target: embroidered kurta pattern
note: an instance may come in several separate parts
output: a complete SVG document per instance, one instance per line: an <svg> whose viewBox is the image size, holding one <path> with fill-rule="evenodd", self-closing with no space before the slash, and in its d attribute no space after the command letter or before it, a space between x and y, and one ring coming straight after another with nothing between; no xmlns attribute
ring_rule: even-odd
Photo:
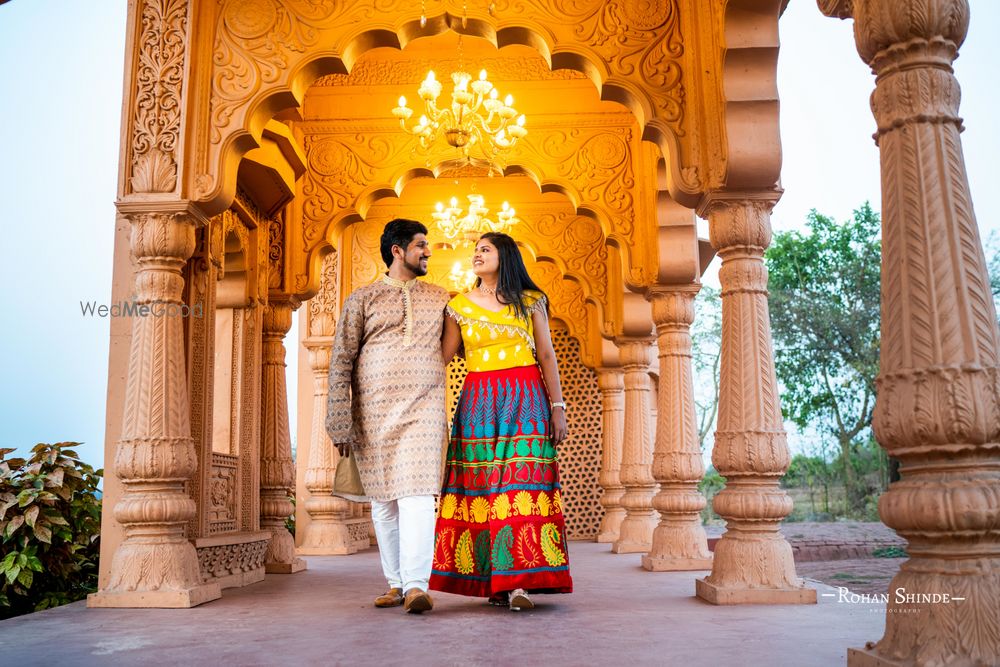
<svg viewBox="0 0 1000 667"><path fill-rule="evenodd" d="M470 371L463 387L449 443L444 481L435 536L435 549L430 587L436 590L483 597L519 588L537 592L568 593L572 591L555 449L548 436L550 415L548 396L535 358L531 323L518 319L510 308L495 314L460 294L449 303L448 314L460 324ZM544 299L535 297L530 309L544 308Z"/></svg>
<svg viewBox="0 0 1000 667"><path fill-rule="evenodd" d="M369 497L382 502L413 495L436 495L440 490L441 449L446 435L445 374L440 342L448 293L440 287L415 280L404 282L387 277L355 291L347 298L337 328L331 356L326 428L333 443L350 442L365 490Z"/></svg>

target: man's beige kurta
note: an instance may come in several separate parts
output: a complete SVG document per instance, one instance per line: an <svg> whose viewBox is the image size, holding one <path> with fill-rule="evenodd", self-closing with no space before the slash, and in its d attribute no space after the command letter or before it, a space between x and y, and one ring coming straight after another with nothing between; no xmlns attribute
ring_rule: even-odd
<svg viewBox="0 0 1000 667"><path fill-rule="evenodd" d="M372 500L385 501L416 495L439 494L442 448L446 436L445 371L440 351L444 312L450 296L443 288L415 280L404 282L385 276L378 281L355 291L347 298L335 335L330 364L326 427L333 443L350 443L366 493Z"/></svg>

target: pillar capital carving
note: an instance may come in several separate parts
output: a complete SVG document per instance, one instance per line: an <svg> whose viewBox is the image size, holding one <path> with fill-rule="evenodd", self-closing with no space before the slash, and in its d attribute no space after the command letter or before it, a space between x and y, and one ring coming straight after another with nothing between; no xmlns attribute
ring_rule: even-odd
<svg viewBox="0 0 1000 667"><path fill-rule="evenodd" d="M615 337L615 343L619 351L619 360L623 371L627 373L648 368L652 361L652 344L656 338L651 337Z"/></svg>
<svg viewBox="0 0 1000 667"><path fill-rule="evenodd" d="M853 9L853 0L816 0L821 12L830 17L845 19L852 17Z"/></svg>
<svg viewBox="0 0 1000 667"><path fill-rule="evenodd" d="M623 392L624 388L623 369L614 367L601 367L596 369L598 380L598 385L601 391L614 392Z"/></svg>
<svg viewBox="0 0 1000 667"><path fill-rule="evenodd" d="M687 285L679 286L668 286L658 285L646 291L646 298L651 302L653 319L658 335L658 341L662 341L662 335L666 329L671 329L679 326L686 329L693 323L695 315L694 306L695 299L702 286L698 282Z"/></svg>
<svg viewBox="0 0 1000 667"><path fill-rule="evenodd" d="M272 297L264 310L263 323L263 329L265 336L269 335L283 337L287 334L291 327L292 323L292 314L299 304L290 300L276 299Z"/></svg>
<svg viewBox="0 0 1000 667"><path fill-rule="evenodd" d="M709 220L709 230L711 243L721 256L743 248L761 252L770 244L771 236L770 213L782 192L768 190L756 192L713 192L706 196L699 205L698 213Z"/></svg>
<svg viewBox="0 0 1000 667"><path fill-rule="evenodd" d="M326 336L322 337L310 336L302 341L302 344L309 353L310 368L315 372L327 372L329 368L333 340L333 336Z"/></svg>
<svg viewBox="0 0 1000 667"><path fill-rule="evenodd" d="M969 25L969 9L967 0L907 0L895 2L880 0L852 0L850 14L855 20L855 37L859 55L878 74L891 65L923 60L928 64L947 65L953 61L966 36Z"/></svg>

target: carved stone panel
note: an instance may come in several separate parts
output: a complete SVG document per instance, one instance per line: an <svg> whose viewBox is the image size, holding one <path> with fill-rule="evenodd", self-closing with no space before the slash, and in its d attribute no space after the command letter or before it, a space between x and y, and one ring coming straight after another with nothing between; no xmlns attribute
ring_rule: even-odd
<svg viewBox="0 0 1000 667"><path fill-rule="evenodd" d="M239 464L239 456L212 453L211 476L209 482L207 515L209 526L209 535L233 531L237 529L239 486L237 473Z"/></svg>

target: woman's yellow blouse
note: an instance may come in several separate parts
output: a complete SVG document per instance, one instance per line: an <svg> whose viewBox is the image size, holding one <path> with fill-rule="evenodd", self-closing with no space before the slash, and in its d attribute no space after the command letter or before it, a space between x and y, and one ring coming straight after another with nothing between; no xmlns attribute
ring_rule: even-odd
<svg viewBox="0 0 1000 667"><path fill-rule="evenodd" d="M463 294L458 294L448 304L446 313L460 325L468 370L472 372L492 371L536 364L533 326L530 316L536 309L545 312L546 297L539 292L526 290L525 295L529 311L529 318L527 322L519 318L513 306L508 306L497 312L481 307Z"/></svg>

